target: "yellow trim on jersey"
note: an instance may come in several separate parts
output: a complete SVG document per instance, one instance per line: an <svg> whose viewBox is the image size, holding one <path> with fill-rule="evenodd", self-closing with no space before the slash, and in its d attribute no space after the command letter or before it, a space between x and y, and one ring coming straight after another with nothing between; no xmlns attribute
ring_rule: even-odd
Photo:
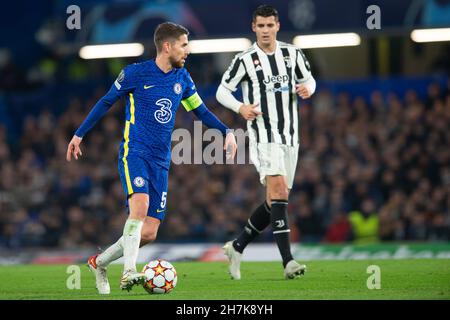
<svg viewBox="0 0 450 320"><path fill-rule="evenodd" d="M132 93L129 93L130 99L130 112L131 116L130 120L131 124L134 124L135 122L135 117L134 112L135 114L135 109L134 98Z"/></svg>
<svg viewBox="0 0 450 320"><path fill-rule="evenodd" d="M188 112L193 110L200 106L203 102L197 92L196 92L188 98L181 101L181 102L186 110Z"/></svg>
<svg viewBox="0 0 450 320"><path fill-rule="evenodd" d="M122 160L124 164L126 182L128 191L128 195L132 194L135 191L133 191L130 177L127 159L126 159L128 155L129 149L128 147L129 139L130 121L126 121L124 133L124 137L125 141L124 146L124 154Z"/></svg>

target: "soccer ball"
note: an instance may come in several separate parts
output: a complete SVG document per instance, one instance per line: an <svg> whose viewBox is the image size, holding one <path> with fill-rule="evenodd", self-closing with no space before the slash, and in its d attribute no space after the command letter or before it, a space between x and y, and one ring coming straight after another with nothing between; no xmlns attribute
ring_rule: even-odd
<svg viewBox="0 0 450 320"><path fill-rule="evenodd" d="M151 261L145 265L142 272L146 274L146 282L143 287L148 293L153 294L162 294L171 292L175 287L177 283L177 275L176 271L174 267L170 262L160 259Z"/></svg>

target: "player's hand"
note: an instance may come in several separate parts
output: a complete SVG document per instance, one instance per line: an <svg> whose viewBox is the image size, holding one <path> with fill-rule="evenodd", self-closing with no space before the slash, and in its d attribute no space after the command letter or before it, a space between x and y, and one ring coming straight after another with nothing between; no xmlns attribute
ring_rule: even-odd
<svg viewBox="0 0 450 320"><path fill-rule="evenodd" d="M236 139L233 133L231 132L229 132L226 136L224 147L224 150L226 150L226 159L229 160L233 160L236 154L237 150L237 146Z"/></svg>
<svg viewBox="0 0 450 320"><path fill-rule="evenodd" d="M311 95L308 89L302 84L296 84L296 93L303 99L307 99L311 97Z"/></svg>
<svg viewBox="0 0 450 320"><path fill-rule="evenodd" d="M82 151L81 153L80 145L82 140L83 139L79 137L74 135L68 146L66 156L66 160L70 162L72 153L76 161L77 159L78 161L78 155L82 156Z"/></svg>
<svg viewBox="0 0 450 320"><path fill-rule="evenodd" d="M257 104L244 104L240 106L239 112L242 116L244 119L248 120L253 121L257 116L262 114L259 107L259 103L255 103Z"/></svg>

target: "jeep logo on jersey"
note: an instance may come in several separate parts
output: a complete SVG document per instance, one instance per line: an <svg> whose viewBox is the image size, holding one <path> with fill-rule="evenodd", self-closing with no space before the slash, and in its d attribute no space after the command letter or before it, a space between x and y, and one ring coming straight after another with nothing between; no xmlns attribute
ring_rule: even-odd
<svg viewBox="0 0 450 320"><path fill-rule="evenodd" d="M285 56L284 58L285 64L287 68L291 68L292 67L291 62L291 60L289 56Z"/></svg>
<svg viewBox="0 0 450 320"><path fill-rule="evenodd" d="M171 120L172 116L172 110L171 112L172 103L169 99L165 98L163 98L158 100L155 104L161 108L155 111L154 116L157 121L163 124L167 123Z"/></svg>
<svg viewBox="0 0 450 320"><path fill-rule="evenodd" d="M289 76L287 75L278 75L276 76L268 76L263 80L264 84L277 83L284 83L289 81Z"/></svg>

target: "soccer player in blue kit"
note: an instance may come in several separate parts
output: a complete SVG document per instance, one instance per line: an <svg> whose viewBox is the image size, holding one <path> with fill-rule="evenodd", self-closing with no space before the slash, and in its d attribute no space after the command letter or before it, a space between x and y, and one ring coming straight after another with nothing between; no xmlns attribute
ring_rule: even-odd
<svg viewBox="0 0 450 320"><path fill-rule="evenodd" d="M187 111L191 111L210 128L219 129L225 138L224 149L229 151L228 158L233 159L237 148L235 136L215 115L211 113L202 101L188 72L183 66L189 53L188 44L189 31L182 26L167 21L157 26L153 36L157 51L157 58L130 65L123 69L107 94L98 101L76 132L68 146L66 158L70 162L72 154L77 161L82 154L80 146L83 137L120 97L126 97L126 120L123 139L120 146L118 166L121 180L127 199L129 214L123 230L123 237L100 254L92 256L88 261L89 268L96 275L96 286L100 294L110 294L110 287L105 268L113 261L124 256L124 268L120 284L121 289L130 290L135 284L145 284L145 274L136 271L136 263L139 247L155 240L159 226L165 215L168 183L168 174L171 158L171 136L175 121L175 116L180 102Z"/></svg>

